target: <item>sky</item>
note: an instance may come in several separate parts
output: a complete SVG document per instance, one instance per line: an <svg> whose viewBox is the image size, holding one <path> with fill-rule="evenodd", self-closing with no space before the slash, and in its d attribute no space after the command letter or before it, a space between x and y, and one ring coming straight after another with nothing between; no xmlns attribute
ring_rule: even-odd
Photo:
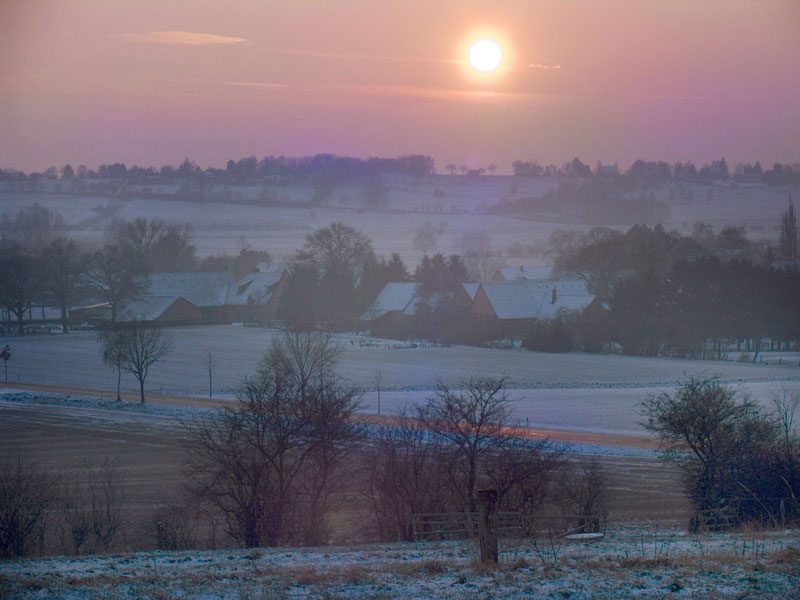
<svg viewBox="0 0 800 600"><path fill-rule="evenodd" d="M224 167L229 158L274 155L301 156L326 153L364 157L426 154L434 157L439 173L450 163L476 168L494 164L505 173L516 159L560 164L576 156L588 163L629 165L635 159L706 162L725 157L730 165L740 162L800 162L800 0L499 0L492 2L457 0L0 0L0 167L34 171L71 164L177 165L187 157L202 167ZM499 41L504 59L498 71L482 75L467 64L469 43L485 36Z"/></svg>

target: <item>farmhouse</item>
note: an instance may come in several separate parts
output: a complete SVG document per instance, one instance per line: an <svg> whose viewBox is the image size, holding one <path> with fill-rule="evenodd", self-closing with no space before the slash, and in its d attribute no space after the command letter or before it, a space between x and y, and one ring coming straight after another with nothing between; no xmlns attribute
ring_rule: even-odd
<svg viewBox="0 0 800 600"><path fill-rule="evenodd" d="M548 280L483 282L478 288L470 309L470 316L477 319L499 321L510 326L526 326L532 321L552 320L564 311L583 311L594 299L594 295L589 292L583 280L564 280L552 281Z"/></svg>
<svg viewBox="0 0 800 600"><path fill-rule="evenodd" d="M200 322L229 323L235 321L271 321L276 319L280 298L288 282L288 274L285 270L263 271L258 269L237 281L231 272L195 272L155 273L148 278L148 284L143 294L127 301L120 307L119 316L120 320L133 319L173 324ZM72 323L100 323L110 319L111 311L108 303L100 303L89 306L75 308L69 312Z"/></svg>
<svg viewBox="0 0 800 600"><path fill-rule="evenodd" d="M413 282L389 282L383 288L373 303L359 318L362 323L366 324L373 333L394 336L405 335L413 329L419 306L423 302L432 310L436 310L442 300L437 293L427 298L418 293L418 284ZM479 284L475 283L463 283L456 291L448 297L450 309L467 312L476 294Z"/></svg>
<svg viewBox="0 0 800 600"><path fill-rule="evenodd" d="M147 293L140 298L145 300L151 297L180 297L199 308L202 314L202 320L223 322L240 321L268 321L276 318L280 297L288 282L288 273L284 270L265 271L257 270L236 281L230 272L159 273L151 276Z"/></svg>
<svg viewBox="0 0 800 600"><path fill-rule="evenodd" d="M201 309L181 296L145 296L125 303L121 312L123 319L135 319L141 321L155 321L165 323L175 323L198 322L203 320L203 314Z"/></svg>

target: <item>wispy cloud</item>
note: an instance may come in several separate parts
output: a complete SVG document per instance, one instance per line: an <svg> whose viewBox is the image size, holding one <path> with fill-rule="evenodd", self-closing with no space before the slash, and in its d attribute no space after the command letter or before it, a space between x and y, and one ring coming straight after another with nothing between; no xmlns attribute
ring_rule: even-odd
<svg viewBox="0 0 800 600"><path fill-rule="evenodd" d="M264 89L282 89L292 87L290 84L283 83L263 82L234 81L233 81L225 82L226 85L245 87L259 88Z"/></svg>
<svg viewBox="0 0 800 600"><path fill-rule="evenodd" d="M561 70L563 65L558 64L554 65L537 63L533 63L528 65L528 69L529 68L540 70Z"/></svg>
<svg viewBox="0 0 800 600"><path fill-rule="evenodd" d="M391 85L367 85L363 84L343 85L293 85L282 83L247 81L231 81L224 84L235 86L269 90L291 88L301 93L324 95L425 99L445 101L451 101L504 102L504 103L528 101L539 94L534 94L497 90L461 89Z"/></svg>
<svg viewBox="0 0 800 600"><path fill-rule="evenodd" d="M332 52L299 50L284 48L272 48L267 51L277 54L322 58L340 60L377 61L400 62L422 62L444 64L460 64L461 61L449 58L444 58L420 56L398 56L367 54Z"/></svg>
<svg viewBox="0 0 800 600"><path fill-rule="evenodd" d="M114 37L128 41L139 43L175 45L207 46L210 45L232 45L246 43L248 40L244 38L224 36L213 34L195 32L177 31L152 31L154 32L132 33L126 33L116 34Z"/></svg>

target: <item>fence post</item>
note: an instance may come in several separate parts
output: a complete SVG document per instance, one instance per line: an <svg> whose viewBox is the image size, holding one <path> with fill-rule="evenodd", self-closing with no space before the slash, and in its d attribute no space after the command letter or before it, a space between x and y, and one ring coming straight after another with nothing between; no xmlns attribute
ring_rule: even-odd
<svg viewBox="0 0 800 600"><path fill-rule="evenodd" d="M494 526L494 514L496 510L497 500L497 490L491 489L478 490L478 508L479 512L478 527L480 558L481 563L496 563L498 560L498 550L497 533Z"/></svg>

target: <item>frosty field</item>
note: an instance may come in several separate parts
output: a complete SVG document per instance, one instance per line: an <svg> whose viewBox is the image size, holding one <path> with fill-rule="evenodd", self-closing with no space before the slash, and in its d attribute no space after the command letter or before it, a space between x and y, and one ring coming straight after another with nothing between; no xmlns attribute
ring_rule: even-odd
<svg viewBox="0 0 800 600"><path fill-rule="evenodd" d="M203 600L247 598L280 599L305 598L334 599L420 599L433 598L453 600L534 598L564 600L644 598L793 600L800 597L800 534L796 531L752 532L695 536L654 524L606 531L605 539L590 543L565 543L561 540L503 540L499 567L484 567L477 564L473 542L431 542L303 549L294 548L165 552L147 552L94 557L57 558L0 562L0 595L23 599L180 598Z"/></svg>
<svg viewBox="0 0 800 600"><path fill-rule="evenodd" d="M344 334L335 336L343 349L336 369L345 382L363 390L363 411L378 412L376 373L381 375L381 413L392 414L424 400L439 381L452 386L476 376L506 377L517 421L532 427L624 434L643 434L638 406L648 394L670 391L690 377L717 377L766 403L769 392L782 386L800 387L800 369L793 354L765 358L766 363L751 363L653 358L610 355L532 353L525 351L454 346L442 347L378 339L359 335ZM146 383L146 391L154 401L160 393L208 397L208 372L204 364L205 352L212 351L218 364L212 373L214 397L231 399L243 378L254 373L276 330L234 326L173 328L174 352L152 367ZM10 381L110 390L116 388L116 372L102 364L95 332L73 332L66 335L12 337L0 339L0 343L9 343L14 357L8 363ZM122 388L133 392L139 384L130 374L123 373Z"/></svg>

